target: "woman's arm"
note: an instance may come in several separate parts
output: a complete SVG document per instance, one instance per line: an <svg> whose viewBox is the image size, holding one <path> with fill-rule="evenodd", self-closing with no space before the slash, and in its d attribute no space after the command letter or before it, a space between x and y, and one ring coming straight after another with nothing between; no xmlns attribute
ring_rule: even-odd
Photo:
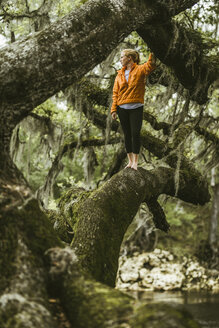
<svg viewBox="0 0 219 328"><path fill-rule="evenodd" d="M147 62L142 65L144 70L145 75L149 75L156 67L156 58L154 54L155 53L150 53L149 57Z"/></svg>

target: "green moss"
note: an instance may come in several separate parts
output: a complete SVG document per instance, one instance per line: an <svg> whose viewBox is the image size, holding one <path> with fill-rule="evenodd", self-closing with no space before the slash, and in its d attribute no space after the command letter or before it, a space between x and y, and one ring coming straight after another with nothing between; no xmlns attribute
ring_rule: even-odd
<svg viewBox="0 0 219 328"><path fill-rule="evenodd" d="M154 328L161 327L161 321L162 323L162 328L200 328L199 324L195 321L189 312L180 306L171 306L167 304L163 304L151 304L143 305L136 307L135 311L135 315L131 321L131 326L138 328L148 328L146 327Z"/></svg>
<svg viewBox="0 0 219 328"><path fill-rule="evenodd" d="M86 277L86 278L81 274L76 277L69 277L65 280L62 296L62 302L66 311L67 315L73 326L80 328L84 328L89 326L89 328L102 328L106 326L106 321L113 322L121 320L129 314L132 310L132 305L133 299L129 296L124 294L117 290L108 287Z"/></svg>
<svg viewBox="0 0 219 328"><path fill-rule="evenodd" d="M63 241L68 244L71 243L73 237L72 232L73 234L72 230L71 226L70 226L65 218L60 212L48 210L47 214L52 224L54 229L62 241Z"/></svg>
<svg viewBox="0 0 219 328"><path fill-rule="evenodd" d="M80 208L81 204L90 194L91 193L87 191L82 188L70 188L68 191L63 194L59 201L58 206L62 217L59 219L62 220L62 224L64 224L63 219L66 220L66 223L71 226L71 227L74 233L76 229L76 225L78 221L78 209Z"/></svg>
<svg viewBox="0 0 219 328"><path fill-rule="evenodd" d="M103 89L94 84L84 78L80 81L80 89L82 93L81 95L82 97L86 96L89 100L91 103L101 105L106 107L108 102L109 92L109 90L107 89Z"/></svg>

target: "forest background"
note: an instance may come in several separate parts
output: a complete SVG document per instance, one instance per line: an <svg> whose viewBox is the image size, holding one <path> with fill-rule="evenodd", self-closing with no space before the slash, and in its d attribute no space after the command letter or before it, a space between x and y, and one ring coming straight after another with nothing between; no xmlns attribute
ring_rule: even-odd
<svg viewBox="0 0 219 328"><path fill-rule="evenodd" d="M219 6L217 1L194 1L191 8L179 11L171 22L166 18L168 14L161 0L152 4L146 1L147 5L156 14L146 27L129 28L130 32L109 51L105 40L106 54L100 45L99 61L89 45L85 58L89 63L84 71L84 76L77 79L78 70L75 74L77 81L65 87L58 87L59 91L45 96L46 100L33 108L13 129L10 144L10 156L39 202L41 210L50 216L56 231L64 242L69 244L75 231L67 219L61 223L56 218L57 211L63 213L63 201L66 201L66 191L77 192L77 196L83 191L93 192L126 166L122 134L118 122L112 122L109 111L111 103L112 88L116 73L120 66L119 59L121 50L125 48L133 48L141 52L141 63L145 62L152 50L157 57L157 70L148 78L145 99L145 106L140 166L147 170L174 167L174 192L162 194L154 200L142 205L126 237L133 233L139 226L144 225L151 234L152 241L144 247L158 247L170 250L177 256L191 255L196 257L211 268L218 268L219 163L218 130L219 99L218 80L218 37L219 31L218 24ZM86 6L86 1L17 0L17 1L0 1L0 39L2 51L8 46L27 40L59 21L68 14ZM193 191L182 200L180 170L188 170L189 174L196 174L194 181L199 181L197 176L201 175L199 187L202 191L197 190L197 195L193 195ZM164 23L155 21L161 11ZM173 54L182 53L181 61L177 61ZM33 79L32 91L37 88ZM0 125L3 132L4 119ZM59 84L58 78L52 82ZM172 39L168 40L168 32ZM162 41L165 45L162 50Z"/></svg>

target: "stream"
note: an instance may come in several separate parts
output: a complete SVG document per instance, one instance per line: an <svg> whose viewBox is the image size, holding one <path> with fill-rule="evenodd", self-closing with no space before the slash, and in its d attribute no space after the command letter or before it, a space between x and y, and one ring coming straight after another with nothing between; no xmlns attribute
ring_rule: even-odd
<svg viewBox="0 0 219 328"><path fill-rule="evenodd" d="M181 291L173 292L164 292L136 291L132 291L128 293L140 300L144 301L148 303L157 303L161 302L182 304L194 317L200 324L204 328L219 328L219 293L201 292L179 292Z"/></svg>

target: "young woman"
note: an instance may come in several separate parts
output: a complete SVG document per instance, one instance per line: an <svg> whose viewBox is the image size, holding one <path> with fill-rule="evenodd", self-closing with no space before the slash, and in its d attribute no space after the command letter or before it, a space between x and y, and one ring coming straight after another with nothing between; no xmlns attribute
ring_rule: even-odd
<svg viewBox="0 0 219 328"><path fill-rule="evenodd" d="M128 159L128 163L127 167L137 170L140 147L140 132L142 124L143 114L143 110L145 87L146 78L155 68L155 58L152 52L147 62L142 65L139 65L140 58L138 52L132 49L124 49L121 54L120 61L123 67L118 73L114 83L113 92L113 101L111 111L112 118L116 119L118 115L124 134L125 139L125 143Z"/></svg>

